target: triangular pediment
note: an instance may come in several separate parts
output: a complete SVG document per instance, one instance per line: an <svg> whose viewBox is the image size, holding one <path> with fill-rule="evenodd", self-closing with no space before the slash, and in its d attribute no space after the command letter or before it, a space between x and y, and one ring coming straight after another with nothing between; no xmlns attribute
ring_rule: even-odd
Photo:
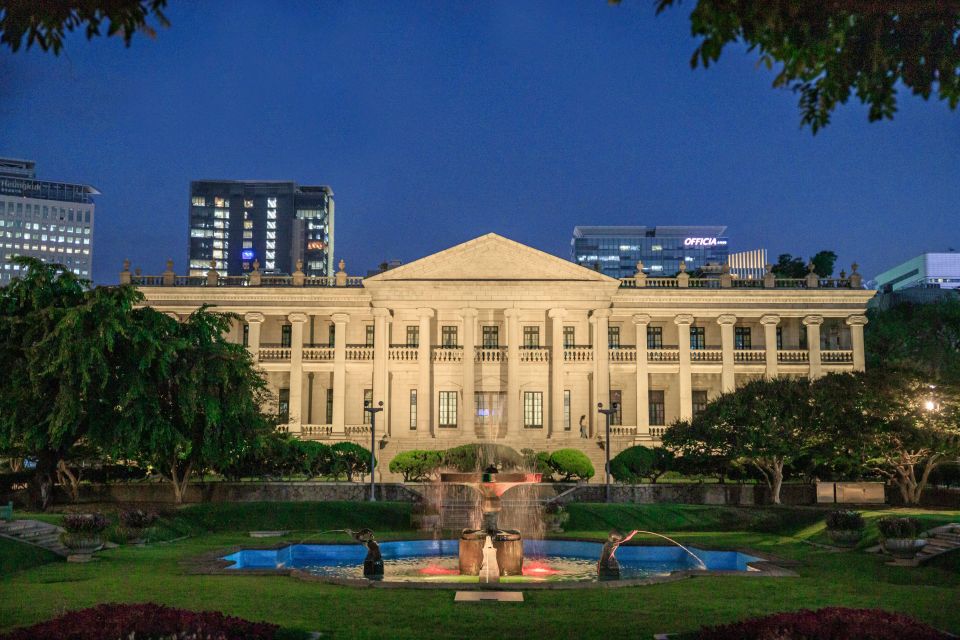
<svg viewBox="0 0 960 640"><path fill-rule="evenodd" d="M368 278L367 281L473 281L477 280L542 281L617 282L613 278L493 233L485 235Z"/></svg>

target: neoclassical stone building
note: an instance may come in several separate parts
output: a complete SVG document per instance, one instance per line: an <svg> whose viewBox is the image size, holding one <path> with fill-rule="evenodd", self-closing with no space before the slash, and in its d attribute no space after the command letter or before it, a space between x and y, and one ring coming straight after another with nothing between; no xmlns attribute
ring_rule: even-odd
<svg viewBox="0 0 960 640"><path fill-rule="evenodd" d="M612 417L615 451L635 443L654 444L671 421L692 416L711 398L754 377L783 375L812 376L864 368L864 309L873 292L862 289L855 267L849 278L787 280L738 280L725 273L713 278L693 279L683 272L672 278L637 277L617 280L491 233L369 278L348 277L342 266L334 277L268 276L223 277L212 271L205 277L175 276L171 267L159 277L122 272L121 280L139 285L151 306L181 317L205 303L240 316L232 338L246 345L266 374L289 431L298 437L333 441L349 439L369 444L369 415L364 412L365 401L384 407L375 419L379 453L387 463L397 451L413 448L441 448L482 440L545 451L572 446L583 448L601 471L603 452L596 439L603 434L605 417L596 410L599 403L619 409Z"/></svg>

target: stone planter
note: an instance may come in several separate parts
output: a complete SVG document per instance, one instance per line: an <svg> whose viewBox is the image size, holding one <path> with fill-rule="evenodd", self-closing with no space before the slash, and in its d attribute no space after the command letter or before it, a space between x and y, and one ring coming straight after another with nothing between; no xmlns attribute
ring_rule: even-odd
<svg viewBox="0 0 960 640"><path fill-rule="evenodd" d="M95 552L103 549L103 538L98 534L80 534L64 532L60 538L63 545L72 552L72 555L88 557Z"/></svg>
<svg viewBox="0 0 960 640"><path fill-rule="evenodd" d="M912 560L916 555L926 544L926 540L909 538L889 538L883 541L883 549L897 560Z"/></svg>
<svg viewBox="0 0 960 640"><path fill-rule="evenodd" d="M855 547L862 537L862 530L851 529L843 530L832 530L828 529L827 534L832 543L838 546L845 547Z"/></svg>

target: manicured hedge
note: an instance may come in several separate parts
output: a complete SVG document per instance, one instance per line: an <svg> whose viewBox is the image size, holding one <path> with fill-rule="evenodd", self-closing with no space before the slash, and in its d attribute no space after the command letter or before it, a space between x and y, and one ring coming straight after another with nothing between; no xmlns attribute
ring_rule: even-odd
<svg viewBox="0 0 960 640"><path fill-rule="evenodd" d="M572 479L587 480L594 476L595 471L589 458L583 452L578 449L559 449L550 454L548 461L549 466L557 473L561 475L564 482Z"/></svg>
<svg viewBox="0 0 960 640"><path fill-rule="evenodd" d="M950 636L905 615L874 609L826 608L814 611L806 610L771 615L747 620L727 625L705 628L690 637L699 640L946 640Z"/></svg>
<svg viewBox="0 0 960 640"><path fill-rule="evenodd" d="M402 474L405 482L428 480L442 465L442 452L431 450L409 450L398 453L391 461L389 465L390 472Z"/></svg>
<svg viewBox="0 0 960 640"><path fill-rule="evenodd" d="M138 640L169 638L215 638L219 640L275 640L279 626L266 623L256 623L214 612L197 612L150 604L105 604L90 608L73 611L56 618L30 627L18 629L0 637L0 640L33 640L41 637L47 640L93 640L134 638Z"/></svg>

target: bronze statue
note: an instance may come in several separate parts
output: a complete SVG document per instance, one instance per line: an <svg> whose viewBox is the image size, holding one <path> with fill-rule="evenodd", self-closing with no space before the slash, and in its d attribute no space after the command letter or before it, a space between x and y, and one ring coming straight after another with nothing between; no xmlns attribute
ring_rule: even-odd
<svg viewBox="0 0 960 640"><path fill-rule="evenodd" d="M363 562L363 571L364 577L372 579L381 579L384 574L384 565L379 545L374 538L374 533L370 528L365 528L358 531L345 530L354 540L364 545L367 549L367 554Z"/></svg>
<svg viewBox="0 0 960 640"><path fill-rule="evenodd" d="M610 531L607 541L603 545L600 558L598 562L598 577L601 579L620 579L620 566L615 556L615 554L620 545L630 540L638 531L633 529L628 535L624 536L617 531Z"/></svg>

